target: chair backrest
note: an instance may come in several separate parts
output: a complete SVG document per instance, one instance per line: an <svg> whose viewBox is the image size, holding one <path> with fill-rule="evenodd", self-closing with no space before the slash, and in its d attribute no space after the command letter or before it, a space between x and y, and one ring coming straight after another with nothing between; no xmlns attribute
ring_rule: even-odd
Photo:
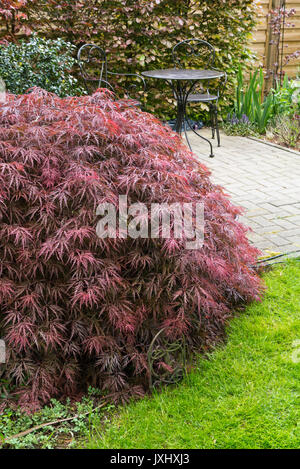
<svg viewBox="0 0 300 469"><path fill-rule="evenodd" d="M206 41L199 39L190 39L179 42L173 48L172 53L173 61L176 67L183 68L195 67L208 69L210 67L214 66L215 58L216 55L214 47Z"/></svg>
<svg viewBox="0 0 300 469"><path fill-rule="evenodd" d="M83 80L88 93L92 93L98 88L112 88L107 79L107 57L105 51L100 47L96 45L92 44L85 44L79 49L77 57Z"/></svg>

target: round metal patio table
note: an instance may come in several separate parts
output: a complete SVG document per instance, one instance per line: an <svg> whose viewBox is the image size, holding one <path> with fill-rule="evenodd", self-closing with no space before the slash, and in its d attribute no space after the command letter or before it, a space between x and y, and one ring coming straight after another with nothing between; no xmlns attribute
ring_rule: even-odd
<svg viewBox="0 0 300 469"><path fill-rule="evenodd" d="M185 122L187 122L192 131L198 136L207 142L210 146L211 153L210 156L214 158L212 143L207 139L198 133L189 122L186 111L189 94L192 94L195 87L199 81L217 79L222 77L226 74L222 71L212 70L190 69L176 69L174 68L170 69L153 70L142 72L142 75L148 78L163 79L169 83L173 91L177 101L177 116L175 128L175 131L181 135L183 126L187 142L191 150L192 150L186 130L186 126Z"/></svg>

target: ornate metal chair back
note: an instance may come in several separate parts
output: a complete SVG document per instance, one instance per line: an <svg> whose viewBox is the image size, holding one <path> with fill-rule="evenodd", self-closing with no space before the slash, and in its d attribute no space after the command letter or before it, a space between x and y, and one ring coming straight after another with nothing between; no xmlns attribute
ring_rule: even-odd
<svg viewBox="0 0 300 469"><path fill-rule="evenodd" d="M112 86L110 84L107 79L108 70L107 69L107 57L105 51L100 47L96 45L92 44L84 44L79 50L77 56L82 78L83 78L86 90L89 94L93 93L96 89L101 88L107 88L112 90Z"/></svg>
<svg viewBox="0 0 300 469"><path fill-rule="evenodd" d="M206 41L199 39L189 39L180 42L176 44L173 48L172 53L173 61L177 69L178 68L189 68L208 69L214 66L215 59L216 55L214 47Z"/></svg>

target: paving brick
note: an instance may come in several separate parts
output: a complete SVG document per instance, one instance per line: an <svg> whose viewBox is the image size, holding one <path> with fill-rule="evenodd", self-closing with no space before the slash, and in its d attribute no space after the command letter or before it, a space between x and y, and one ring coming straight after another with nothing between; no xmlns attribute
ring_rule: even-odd
<svg viewBox="0 0 300 469"><path fill-rule="evenodd" d="M287 230L292 229L293 229L297 226L296 224L292 222L292 216L290 222L289 219L277 219L276 222L277 225Z"/></svg>
<svg viewBox="0 0 300 469"><path fill-rule="evenodd" d="M259 225L265 229L267 229L269 227L274 225L274 219L268 219L264 216L259 216L255 218L254 219Z"/></svg>
<svg viewBox="0 0 300 469"><path fill-rule="evenodd" d="M276 234L280 235L285 232L281 230L283 229L277 225L271 225L273 226L265 227L259 227L255 228L255 232L266 237L269 235Z"/></svg>
<svg viewBox="0 0 300 469"><path fill-rule="evenodd" d="M294 227L294 229L284 230L282 232L286 238L288 238L298 236L300 241L300 227Z"/></svg>
<svg viewBox="0 0 300 469"><path fill-rule="evenodd" d="M266 237L268 237L272 243L279 247L282 246L286 245L288 240L283 237L280 236L276 234L270 234Z"/></svg>

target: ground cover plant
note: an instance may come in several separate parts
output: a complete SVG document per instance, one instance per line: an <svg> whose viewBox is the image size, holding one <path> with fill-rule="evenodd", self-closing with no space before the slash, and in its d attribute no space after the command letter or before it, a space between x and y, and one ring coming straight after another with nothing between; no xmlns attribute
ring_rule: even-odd
<svg viewBox="0 0 300 469"><path fill-rule="evenodd" d="M227 135L232 135L248 137L249 136L255 136L259 137L259 133L256 125L252 123L246 114L242 114L239 118L234 112L233 114L229 113L226 120L222 123L222 127L224 131Z"/></svg>
<svg viewBox="0 0 300 469"><path fill-rule="evenodd" d="M49 405L34 413L29 413L23 412L21 408L16 409L8 408L4 412L0 414L0 449L58 449L71 448L88 438L90 426L89 424L90 416L98 416L104 419L108 417L114 406L99 399L99 391L95 390L91 388L79 401L75 402L68 400L63 403L53 399L50 401Z"/></svg>
<svg viewBox="0 0 300 469"><path fill-rule="evenodd" d="M16 397L23 408L34 409L54 397L75 396L91 385L105 391L140 395L147 389L149 376L147 352L154 335L163 327L165 336L172 342L184 335L190 350L204 350L221 339L232 309L259 298L261 284L252 267L258 251L249 244L246 235L247 229L236 220L240 209L232 205L222 188L211 183L208 170L193 157L179 137L153 117L124 102L116 102L108 91L100 90L92 96L62 98L35 87L31 93L20 96L10 95L0 109L0 276L0 335L7 344L7 365L0 381L3 406ZM203 202L205 210L205 244L200 250L187 250L184 238L154 239L100 239L95 232L99 218L96 214L97 204L105 202L118 206L118 196L126 193L129 205L136 202L153 203L182 203Z"/></svg>
<svg viewBox="0 0 300 469"><path fill-rule="evenodd" d="M264 275L267 286L267 290L263 303L250 305L244 314L232 321L228 329L228 339L226 344L205 357L198 358L194 369L179 386L162 390L153 397L144 399L119 410L105 422L96 416L91 422L91 435L86 444L87 448L150 449L272 449L298 449L300 442L300 430L299 426L300 412L299 402L300 388L299 380L300 358L300 262L292 260L289 264L276 266L272 271Z"/></svg>

